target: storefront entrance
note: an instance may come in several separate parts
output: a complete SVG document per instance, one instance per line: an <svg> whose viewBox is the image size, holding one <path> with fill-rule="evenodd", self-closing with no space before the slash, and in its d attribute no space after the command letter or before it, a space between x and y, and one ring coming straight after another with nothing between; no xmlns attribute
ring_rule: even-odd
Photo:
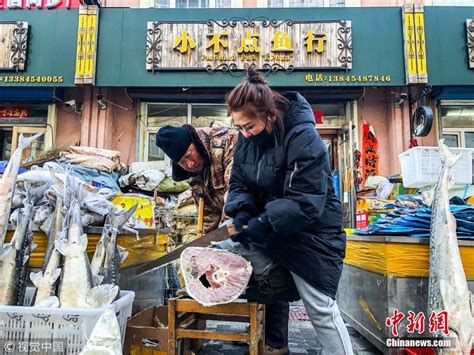
<svg viewBox="0 0 474 355"><path fill-rule="evenodd" d="M0 161L9 160L13 151L18 147L20 133L26 136L30 136L42 132L46 134L42 136L23 151L23 160L34 160L39 154L52 145L52 130L53 126L49 123L50 117L48 105L23 105L19 106L13 105L0 105Z"/></svg>

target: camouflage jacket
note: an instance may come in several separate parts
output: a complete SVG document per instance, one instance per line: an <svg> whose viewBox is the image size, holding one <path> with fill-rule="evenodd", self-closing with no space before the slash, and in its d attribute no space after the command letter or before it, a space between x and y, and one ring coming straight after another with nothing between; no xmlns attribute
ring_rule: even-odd
<svg viewBox="0 0 474 355"><path fill-rule="evenodd" d="M192 174L186 171L176 164L173 164L173 180L178 181L188 179L192 189L194 201L198 204L200 195L204 198L204 232L206 233L217 228L220 222L226 218L223 212L225 202L227 195L233 160L233 154L238 136L238 132L228 127L215 126L207 128L194 128L189 125L184 125L190 132L193 140L199 152L206 162L204 170L197 174Z"/></svg>

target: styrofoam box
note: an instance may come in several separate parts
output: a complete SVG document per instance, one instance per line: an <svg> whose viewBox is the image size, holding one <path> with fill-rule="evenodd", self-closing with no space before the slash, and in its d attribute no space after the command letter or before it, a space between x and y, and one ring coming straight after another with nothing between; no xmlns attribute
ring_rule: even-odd
<svg viewBox="0 0 474 355"><path fill-rule="evenodd" d="M399 154L399 158L404 187L411 188L420 188L426 186L432 185L437 183L441 169L441 163L437 147L415 147ZM461 158L453 167L449 174L454 178L455 184L464 185L472 183L472 161L473 149L467 148L450 148L450 151L457 154L461 154Z"/></svg>
<svg viewBox="0 0 474 355"><path fill-rule="evenodd" d="M11 341L15 343L26 342L64 342L65 349L64 354L79 354L85 345L98 319L107 307L115 310L121 331L122 347L124 342L127 319L131 316L133 300L136 294L132 291L120 291L120 298L106 307L93 309L73 308L41 308L29 307L34 291L34 287L28 287L26 291L25 306L0 306L0 339Z"/></svg>

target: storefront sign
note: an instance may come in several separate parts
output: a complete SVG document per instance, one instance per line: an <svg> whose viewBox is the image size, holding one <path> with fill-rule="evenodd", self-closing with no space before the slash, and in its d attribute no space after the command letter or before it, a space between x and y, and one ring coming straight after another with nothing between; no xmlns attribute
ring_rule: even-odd
<svg viewBox="0 0 474 355"><path fill-rule="evenodd" d="M95 84L96 61L97 51L98 22L99 12L98 6L81 6L79 10L79 18L77 42L76 65L74 84Z"/></svg>
<svg viewBox="0 0 474 355"><path fill-rule="evenodd" d="M64 82L64 76L44 76L46 75L39 76L35 76L13 75L5 75L0 77L0 83L16 84L16 83L20 84L31 83L39 84L60 83Z"/></svg>
<svg viewBox="0 0 474 355"><path fill-rule="evenodd" d="M309 73L305 75L305 82L312 82L331 83L329 82L338 83L384 83L392 81L391 75L333 75L322 73Z"/></svg>
<svg viewBox="0 0 474 355"><path fill-rule="evenodd" d="M12 70L21 71L25 70L25 65L27 56L28 22L17 21L19 22L0 22L0 53L2 54L0 57L0 70Z"/></svg>
<svg viewBox="0 0 474 355"><path fill-rule="evenodd" d="M403 28L404 42L405 62L406 80L407 84L423 84L428 83L428 78L426 62L425 32L424 21L423 6L419 5L405 5L403 13Z"/></svg>
<svg viewBox="0 0 474 355"><path fill-rule="evenodd" d="M467 45L468 53L469 67L470 69L474 69L474 19L467 19L466 21L467 35Z"/></svg>
<svg viewBox="0 0 474 355"><path fill-rule="evenodd" d="M211 73L217 70L228 71L241 70L253 62L259 69L271 71L314 68L319 69L348 70L352 69L352 36L351 21L297 22L290 21L264 20L260 19L247 21L242 19L217 21L210 20L206 23L175 23L147 22L147 40L146 69L151 71L160 70L204 69Z"/></svg>
<svg viewBox="0 0 474 355"><path fill-rule="evenodd" d="M12 119L27 118L29 117L28 108L26 107L0 107L0 121L6 119Z"/></svg>
<svg viewBox="0 0 474 355"><path fill-rule="evenodd" d="M0 0L0 9L43 9L66 8L78 8L80 3L79 0Z"/></svg>

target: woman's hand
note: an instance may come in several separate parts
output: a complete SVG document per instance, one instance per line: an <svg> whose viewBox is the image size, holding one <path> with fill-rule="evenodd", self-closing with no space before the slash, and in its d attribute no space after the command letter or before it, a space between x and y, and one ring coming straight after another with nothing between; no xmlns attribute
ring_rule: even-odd
<svg viewBox="0 0 474 355"><path fill-rule="evenodd" d="M273 230L266 214L264 213L258 217L250 219L248 222L248 226L240 232L235 235L231 238L234 242L239 242L247 247L250 242L263 243L267 240L268 234Z"/></svg>

